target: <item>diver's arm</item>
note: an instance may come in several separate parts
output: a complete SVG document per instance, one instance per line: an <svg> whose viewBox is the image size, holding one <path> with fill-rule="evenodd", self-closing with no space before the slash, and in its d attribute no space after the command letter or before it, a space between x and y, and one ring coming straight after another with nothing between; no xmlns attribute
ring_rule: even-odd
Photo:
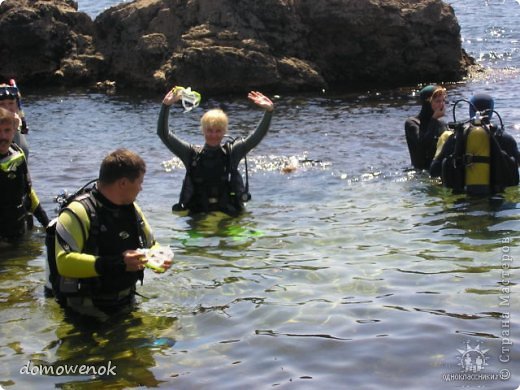
<svg viewBox="0 0 520 390"><path fill-rule="evenodd" d="M152 229L140 207L135 202L134 205L136 211L140 216L143 222L143 229L145 237L144 247L146 248L157 249L161 248L161 244L155 240ZM170 259L165 259L161 266L162 270L165 270L170 268L173 262L173 258L168 258ZM159 271L152 267L155 272L159 272Z"/></svg>
<svg viewBox="0 0 520 390"><path fill-rule="evenodd" d="M420 123L418 118L416 117L410 117L406 119L404 127L405 129L405 134L407 137L411 134L416 135L418 136L419 132Z"/></svg>
<svg viewBox="0 0 520 390"><path fill-rule="evenodd" d="M269 129L273 112L273 111L266 110L261 120L257 126L254 132L247 137L243 140L238 141L234 143L233 147L232 152L236 161L240 161L248 152L260 143L267 133Z"/></svg>
<svg viewBox="0 0 520 390"><path fill-rule="evenodd" d="M169 115L170 111L170 105L162 104L160 112L159 117L157 128L157 133L159 137L172 153L176 155L185 165L189 162L191 155L191 146L187 143L178 138L174 133L169 131L168 122Z"/></svg>
<svg viewBox="0 0 520 390"><path fill-rule="evenodd" d="M75 278L88 278L102 275L119 274L126 271L126 267L123 254L115 256L95 256L90 254L82 253L86 244L89 232L90 224L89 218L83 206L78 202L73 202L59 215L56 230L56 237L55 241L56 249L55 253L57 266L59 274L64 277Z"/></svg>
<svg viewBox="0 0 520 390"><path fill-rule="evenodd" d="M34 189L31 188L29 193L29 197L31 205L29 210L37 219L43 227L47 227L49 223L49 219L38 198L34 190Z"/></svg>
<svg viewBox="0 0 520 390"><path fill-rule="evenodd" d="M508 145L506 150L510 156L511 155L514 158L518 166L520 166L520 152L518 148L518 145L515 139L512 135L505 133L502 136L505 140Z"/></svg>
<svg viewBox="0 0 520 390"><path fill-rule="evenodd" d="M455 146L455 139L452 135L443 144L441 149L437 151L437 153L430 166L429 172L431 177L440 177L442 172L442 165L443 161L448 155L452 153Z"/></svg>
<svg viewBox="0 0 520 390"><path fill-rule="evenodd" d="M441 176L442 168L442 159L438 158L437 158L432 161L429 171L431 177L439 177Z"/></svg>
<svg viewBox="0 0 520 390"><path fill-rule="evenodd" d="M266 134L270 126L274 105L272 101L266 96L260 92L256 91L250 91L248 94L248 99L257 106L265 110L264 114L255 131L251 134L243 141L238 142L233 145L232 154L237 164L250 150L257 146Z"/></svg>
<svg viewBox="0 0 520 390"><path fill-rule="evenodd" d="M49 219L45 211L41 205L38 197L32 186L30 174L28 170L27 164L25 161L24 173L25 171L25 180L26 186L25 191L29 202L28 211L34 215L43 227L47 227L49 223Z"/></svg>
<svg viewBox="0 0 520 390"><path fill-rule="evenodd" d="M47 227L50 221L45 211L39 202L37 206L32 212L32 213L37 219L43 227Z"/></svg>

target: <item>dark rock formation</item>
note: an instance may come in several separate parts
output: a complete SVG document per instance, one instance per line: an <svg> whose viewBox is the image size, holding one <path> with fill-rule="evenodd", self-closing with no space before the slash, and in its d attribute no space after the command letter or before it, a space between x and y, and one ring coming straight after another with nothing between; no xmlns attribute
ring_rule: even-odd
<svg viewBox="0 0 520 390"><path fill-rule="evenodd" d="M0 55L2 59L0 66L0 76L4 79L14 77L25 83L45 84L55 82L71 84L78 84L94 81L97 76L97 69L103 58L95 52L93 44L94 24L88 15L77 11L77 4L72 1L60 0L49 1L7 0L0 5Z"/></svg>
<svg viewBox="0 0 520 390"><path fill-rule="evenodd" d="M440 0L321 0L139 0L113 7L99 15L93 22L71 2L56 0L50 1L8 0L0 6L0 52L9 60L0 65L0 76L14 76L28 82L47 80L79 85L107 79L116 81L121 86L163 90L174 84L189 86L207 93L241 92L253 88L282 91L315 90L324 88L347 89L369 86L394 86L426 81L458 81L465 75L469 60L461 47L460 30L452 8ZM22 39L10 40L9 35Z"/></svg>

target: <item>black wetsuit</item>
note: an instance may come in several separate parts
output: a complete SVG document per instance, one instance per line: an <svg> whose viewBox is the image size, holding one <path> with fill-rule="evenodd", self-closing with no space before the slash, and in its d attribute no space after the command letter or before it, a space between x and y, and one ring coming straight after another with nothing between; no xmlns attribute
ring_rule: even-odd
<svg viewBox="0 0 520 390"><path fill-rule="evenodd" d="M240 211L236 199L227 195L236 191L235 186L239 186L241 180L238 176L238 166L240 162L249 151L259 144L268 131L272 116L272 111L265 111L262 119L254 132L244 139L234 142L227 148L220 146L212 147L207 144L200 148L182 141L173 132L169 132L168 128L169 106L163 104L159 116L157 134L163 142L183 163L186 168L187 174L183 186L180 203L192 213L214 211L218 210L232 215ZM222 185L227 185L230 187L222 191ZM234 176L227 179L223 177L228 175Z"/></svg>
<svg viewBox="0 0 520 390"><path fill-rule="evenodd" d="M432 115L431 104L428 102L424 104L420 114L416 117L411 117L406 120L405 125L405 134L411 160L413 167L417 169L423 169L428 170L434 157L438 138L446 130L446 126L443 121L433 118Z"/></svg>

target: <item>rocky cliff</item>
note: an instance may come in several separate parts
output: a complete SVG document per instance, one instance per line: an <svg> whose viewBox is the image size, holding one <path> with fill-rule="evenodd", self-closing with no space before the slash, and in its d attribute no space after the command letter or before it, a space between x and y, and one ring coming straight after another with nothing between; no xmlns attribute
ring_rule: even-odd
<svg viewBox="0 0 520 390"><path fill-rule="evenodd" d="M119 86L164 90L174 84L189 85L206 93L240 92L252 88L281 91L310 91L324 88L342 90L371 86L395 86L431 81L459 81L465 74L470 61L461 48L460 29L452 7L438 0L261 0L139 0L110 8L92 21L86 13L78 12L76 2L63 0L6 0L0 7L0 78L16 77L20 83L42 84L89 85L101 80L115 80Z"/></svg>

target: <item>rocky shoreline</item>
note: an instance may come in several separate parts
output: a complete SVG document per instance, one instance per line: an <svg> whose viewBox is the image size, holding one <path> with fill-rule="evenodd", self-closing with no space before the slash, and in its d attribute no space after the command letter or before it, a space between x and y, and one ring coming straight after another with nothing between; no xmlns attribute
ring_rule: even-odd
<svg viewBox="0 0 520 390"><path fill-rule="evenodd" d="M334 90L349 90L366 87L390 87L412 85L422 82L444 82L459 81L467 75L474 62L461 48L460 29L452 7L439 0L322 0L140 0L111 7L93 20L86 14L78 11L77 3L71 0L7 0L0 4L0 77L5 80L15 78L22 85L101 86L163 90L174 84L187 85L206 94L239 93L250 89L283 92Z"/></svg>

